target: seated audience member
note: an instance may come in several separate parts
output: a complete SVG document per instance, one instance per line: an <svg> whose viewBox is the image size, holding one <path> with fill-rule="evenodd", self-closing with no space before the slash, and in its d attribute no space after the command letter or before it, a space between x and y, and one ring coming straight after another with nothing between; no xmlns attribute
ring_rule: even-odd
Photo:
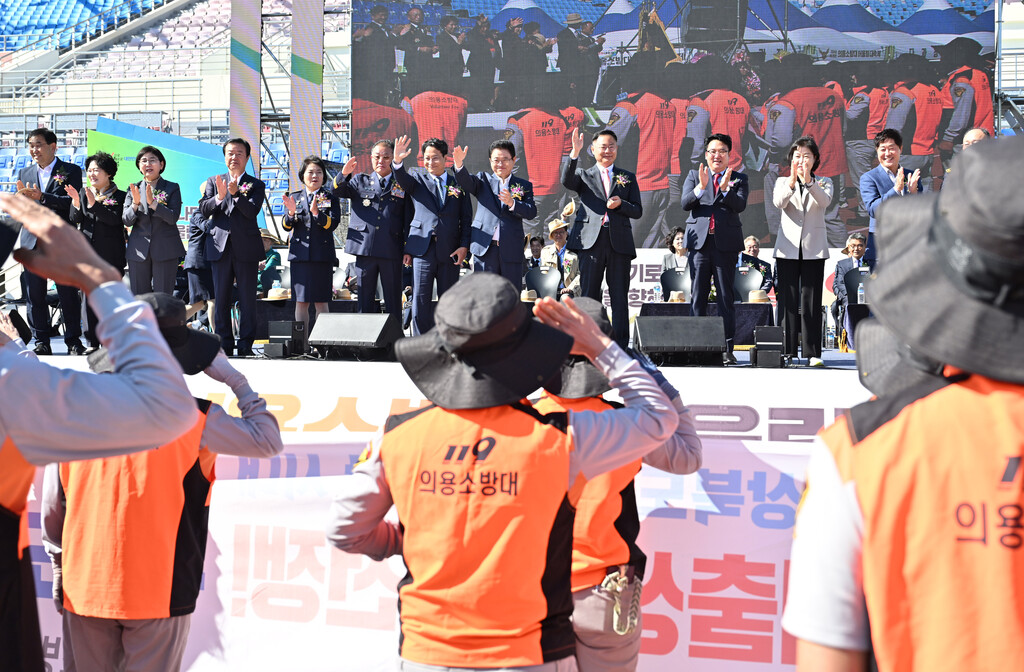
<svg viewBox="0 0 1024 672"><path fill-rule="evenodd" d="M862 233L854 233L849 236L846 247L841 251L849 256L836 264L832 290L836 297L839 315L837 322L842 328L845 333L845 341L849 349L854 349L853 331L850 323L848 307L849 303L845 283L845 274L851 270L866 265L864 257L866 248L867 237Z"/></svg>
<svg viewBox="0 0 1024 672"><path fill-rule="evenodd" d="M544 246L544 239L540 236L532 236L529 240L529 250L530 254L526 258L524 265L524 274L532 268L536 268L541 266L541 252Z"/></svg>
<svg viewBox="0 0 1024 672"><path fill-rule="evenodd" d="M759 250L759 242L757 238L753 236L749 236L744 239L745 251L740 253L738 262L738 266L746 266L758 270L762 275L763 280L760 289L770 293L773 287L773 270L771 264L758 258ZM748 297L740 297L744 302Z"/></svg>
<svg viewBox="0 0 1024 672"><path fill-rule="evenodd" d="M992 137L987 129L975 127L969 130L964 135L961 148L964 149L987 138Z"/></svg>
<svg viewBox="0 0 1024 672"><path fill-rule="evenodd" d="M189 319L203 310L204 315L201 319L212 330L214 323L213 319L214 291L213 277L209 261L205 254L206 239L208 235L207 218L197 208L191 216L187 229L188 243L183 268L186 274L188 286L188 303L187 311Z"/></svg>
<svg viewBox="0 0 1024 672"><path fill-rule="evenodd" d="M270 278L271 274L276 277L276 271L280 270L282 264L281 255L273 246L284 246L285 243L267 230L261 230L261 237L265 256L264 260L258 263L258 273L257 292L262 295L266 293L271 287L273 282ZM268 272L275 271L273 274Z"/></svg>
<svg viewBox="0 0 1024 672"><path fill-rule="evenodd" d="M689 268L688 257L688 251L686 247L686 235L685 230L681 227L675 227L670 232L664 241L669 251L663 258L662 271L680 268L686 269Z"/></svg>
<svg viewBox="0 0 1024 672"><path fill-rule="evenodd" d="M1024 168L1024 140L1018 137L982 144L955 157L941 191L909 199L893 199L881 208L877 239L884 263L867 279L866 294L876 318L860 335L858 366L862 380L883 377L868 387L877 396L841 413L810 445L805 489L796 519L782 627L796 639L796 670L830 672L876 669L906 672L1021 669L1024 658L1021 606L1024 601L1024 558L1020 522L1024 499L1020 467L1024 454L1024 363L1021 281L1024 276L1024 191L1016 187Z"/></svg>
<svg viewBox="0 0 1024 672"><path fill-rule="evenodd" d="M137 297L153 308L161 332L186 376L205 372L211 379L226 384L237 398L241 417L234 417L218 404L199 399L193 400L191 429L158 449L132 455L51 465L46 470L42 508L43 541L53 566L53 595L63 616L64 643L78 672L155 669L154 660L160 660L159 669L174 672L180 669L192 616L200 590L207 535L207 525L217 454L269 459L284 449L277 421L245 376L234 368L220 348L220 336L186 327L186 304L168 294L152 293ZM115 364L103 348L89 357L89 365L96 373L112 373Z"/></svg>
<svg viewBox="0 0 1024 672"><path fill-rule="evenodd" d="M71 201L69 221L79 227L99 256L110 264L123 275L126 265L126 231L121 219L126 192L118 188L113 179L117 171L117 161L107 152L99 152L86 158L86 163L89 186L80 191L69 183L64 188ZM87 327L85 335L89 343L88 354L100 346L95 331L98 320L93 310L87 305Z"/></svg>
<svg viewBox="0 0 1024 672"><path fill-rule="evenodd" d="M577 254L567 249L566 245L570 223L569 219L575 212L575 202L571 201L563 210L561 219L552 220L548 225L549 235L554 243L544 247L541 252L541 267L557 268L561 276L561 281L559 287L559 295L567 295L571 297L577 297L580 293L579 259Z"/></svg>

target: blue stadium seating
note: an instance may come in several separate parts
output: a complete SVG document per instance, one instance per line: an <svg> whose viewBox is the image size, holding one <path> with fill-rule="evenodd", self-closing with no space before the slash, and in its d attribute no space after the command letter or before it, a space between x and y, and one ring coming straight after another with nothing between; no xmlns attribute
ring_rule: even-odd
<svg viewBox="0 0 1024 672"><path fill-rule="evenodd" d="M269 199L271 211L275 216L283 216L285 213L283 198L280 194L274 194Z"/></svg>
<svg viewBox="0 0 1024 672"><path fill-rule="evenodd" d="M9 170L13 167L13 156L9 155L0 155L0 173L5 172Z"/></svg>
<svg viewBox="0 0 1024 672"><path fill-rule="evenodd" d="M25 167L29 165L32 161L31 157L27 154L18 154L15 159L14 165L15 171L18 171Z"/></svg>
<svg viewBox="0 0 1024 672"><path fill-rule="evenodd" d="M0 35L18 36L8 43L15 48L21 48L39 40L39 35L53 35L91 18L95 18L73 33L77 39L98 31L118 20L141 14L144 8L149 11L154 5L153 0L135 0L121 12L105 14L101 19L99 14L118 5L123 4L123 0L92 0L85 2L74 0L9 0L0 16ZM71 33L63 33L60 42L62 49L71 45ZM51 44L40 44L38 48L52 48Z"/></svg>

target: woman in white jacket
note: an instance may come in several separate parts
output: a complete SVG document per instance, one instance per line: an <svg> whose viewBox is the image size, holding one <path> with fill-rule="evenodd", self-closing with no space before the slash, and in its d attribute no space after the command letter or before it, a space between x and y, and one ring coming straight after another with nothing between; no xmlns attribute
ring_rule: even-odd
<svg viewBox="0 0 1024 672"><path fill-rule="evenodd" d="M829 256L826 233L825 214L833 196L833 182L828 178L817 178L813 173L820 163L819 149L813 137L805 136L795 140L789 151L790 176L777 178L772 201L781 211L781 225L774 253L777 263L777 290L780 320L785 330L785 353L790 360L797 355L798 316L800 320L799 330L802 335L801 355L808 358L808 366L824 366L821 357L821 311L825 261Z"/></svg>

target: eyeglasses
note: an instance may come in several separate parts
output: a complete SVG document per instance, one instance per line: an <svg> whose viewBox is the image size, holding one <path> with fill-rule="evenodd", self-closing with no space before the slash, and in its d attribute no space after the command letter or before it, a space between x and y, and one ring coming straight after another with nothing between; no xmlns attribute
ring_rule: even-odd
<svg viewBox="0 0 1024 672"><path fill-rule="evenodd" d="M727 149L708 149L705 153L712 155L728 155L731 151Z"/></svg>

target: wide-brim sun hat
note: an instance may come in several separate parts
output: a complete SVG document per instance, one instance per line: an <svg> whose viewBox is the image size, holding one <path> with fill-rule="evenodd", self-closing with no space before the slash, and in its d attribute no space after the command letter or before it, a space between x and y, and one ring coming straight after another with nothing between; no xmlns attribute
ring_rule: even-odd
<svg viewBox="0 0 1024 672"><path fill-rule="evenodd" d="M171 351L186 375L195 375L204 370L212 363L221 347L221 338L215 334L187 327L186 307L183 301L165 293L147 293L136 297L153 307L160 331ZM104 347L90 354L88 360L91 369L98 373L113 371L114 367L110 360L108 350Z"/></svg>
<svg viewBox="0 0 1024 672"><path fill-rule="evenodd" d="M942 379L942 365L915 352L891 331L875 318L868 318L859 322L856 329L857 363L861 384L875 395L889 396L930 383L938 384Z"/></svg>
<svg viewBox="0 0 1024 672"><path fill-rule="evenodd" d="M475 272L464 277L442 295L435 309L435 327L423 335L398 340L395 344L396 357L414 383L427 399L441 407L454 410L484 408L517 402L536 390L557 373L572 347L573 339L566 334L535 319L529 308L520 301L520 292L506 279L493 273Z"/></svg>
<svg viewBox="0 0 1024 672"><path fill-rule="evenodd" d="M560 218L552 220L548 224L548 233L549 237L556 231L570 226L569 218L575 214L576 208L575 200L571 200L563 208Z"/></svg>
<svg viewBox="0 0 1024 672"><path fill-rule="evenodd" d="M880 322L915 352L934 361L999 380L1024 384L1024 249L1024 190L1014 187L1024 170L1024 138L984 140L956 158L940 192L889 199L879 210L877 234L881 260L874 275L865 283L866 298Z"/></svg>
<svg viewBox="0 0 1024 672"><path fill-rule="evenodd" d="M611 389L608 379L584 356L570 356L562 366L559 373L544 384L545 390L556 396L569 399L576 399L598 396ZM592 318L605 335L613 338L613 331L604 306L597 300L587 297L572 299L577 307Z"/></svg>

